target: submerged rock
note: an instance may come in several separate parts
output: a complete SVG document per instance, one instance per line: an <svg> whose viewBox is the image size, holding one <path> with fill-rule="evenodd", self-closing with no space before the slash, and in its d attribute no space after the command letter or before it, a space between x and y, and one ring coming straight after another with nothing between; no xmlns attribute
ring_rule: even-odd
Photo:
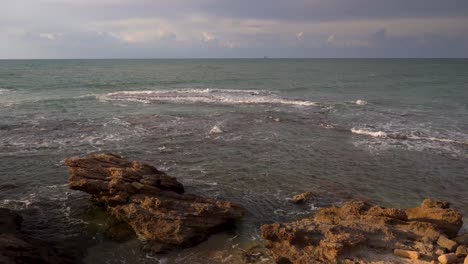
<svg viewBox="0 0 468 264"><path fill-rule="evenodd" d="M356 263L411 263L409 259L404 258L418 259L419 263L428 263L438 258L437 252L441 252L441 248L437 243L440 236L452 234L457 232L456 228L461 222L461 215L456 211L450 208L447 203L431 200L425 200L420 207L404 210L393 208L384 208L361 201L351 201L346 203L341 207L322 208L313 216L301 220L283 224L277 223L261 226L262 236L267 242L267 247L270 248L277 263ZM435 213L430 215L429 210Z"/></svg>
<svg viewBox="0 0 468 264"><path fill-rule="evenodd" d="M453 238L453 240L459 244L463 245L467 245L468 247L468 234L463 234L459 236Z"/></svg>
<svg viewBox="0 0 468 264"><path fill-rule="evenodd" d="M297 204L303 204L310 200L314 198L316 198L316 196L314 193L310 192L303 192L305 193L301 193L294 196L290 199L290 202Z"/></svg>
<svg viewBox="0 0 468 264"><path fill-rule="evenodd" d="M134 231L138 239L145 242L146 248L158 252L178 247L186 247L195 245L206 239L212 234L232 226L243 215L244 211L241 207L230 202L200 197L192 194L184 194L184 186L174 178L158 170L154 167L138 161L128 161L116 155L110 154L94 154L81 158L74 158L66 159L65 163L69 168L69 188L86 192L92 195L92 199L99 204L105 206L110 213L117 221L128 224Z"/></svg>
<svg viewBox="0 0 468 264"><path fill-rule="evenodd" d="M9 264L35 263L50 264L70 264L75 262L72 259L62 254L43 241L32 238L20 232L22 217L16 213L8 209L0 208L0 263Z"/></svg>

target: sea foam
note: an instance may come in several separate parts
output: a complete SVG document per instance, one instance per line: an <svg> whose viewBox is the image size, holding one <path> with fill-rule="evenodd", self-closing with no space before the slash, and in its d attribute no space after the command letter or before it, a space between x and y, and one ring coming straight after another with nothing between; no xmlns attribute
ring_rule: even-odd
<svg viewBox="0 0 468 264"><path fill-rule="evenodd" d="M359 99L354 102L358 105L367 105L368 103L368 102L364 100Z"/></svg>
<svg viewBox="0 0 468 264"><path fill-rule="evenodd" d="M351 132L355 134L368 135L368 136L384 138L387 137L387 133L382 131L372 131L367 129L357 128L353 128L352 127Z"/></svg>
<svg viewBox="0 0 468 264"><path fill-rule="evenodd" d="M127 101L145 103L194 103L217 104L227 104L231 105L242 104L274 104L300 106L317 106L318 103L305 100L300 100L284 98L281 97L268 91L258 90L243 90L221 89L182 89L178 90L154 90L132 91L124 91L109 93L104 95L98 96L98 99L102 101Z"/></svg>
<svg viewBox="0 0 468 264"><path fill-rule="evenodd" d="M0 88L0 95L3 94L5 94L9 92L12 92L12 90L3 88Z"/></svg>

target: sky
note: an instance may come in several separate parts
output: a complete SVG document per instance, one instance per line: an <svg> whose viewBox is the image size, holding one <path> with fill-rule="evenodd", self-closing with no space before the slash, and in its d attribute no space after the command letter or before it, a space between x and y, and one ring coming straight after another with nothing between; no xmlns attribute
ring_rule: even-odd
<svg viewBox="0 0 468 264"><path fill-rule="evenodd" d="M272 57L307 58L392 57L468 57L468 0L167 0L0 0L0 59L117 58L233 58Z"/></svg>

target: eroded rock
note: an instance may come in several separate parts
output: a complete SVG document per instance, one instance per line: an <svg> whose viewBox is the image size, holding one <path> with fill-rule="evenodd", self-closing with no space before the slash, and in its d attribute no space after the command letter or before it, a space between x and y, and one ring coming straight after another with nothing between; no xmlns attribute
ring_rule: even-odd
<svg viewBox="0 0 468 264"><path fill-rule="evenodd" d="M419 259L420 255L419 256L419 252L407 250L395 249L394 251L394 255L396 255L396 256L410 259L415 260Z"/></svg>
<svg viewBox="0 0 468 264"><path fill-rule="evenodd" d="M456 249L458 245L456 241L451 240L445 236L443 235L441 235L436 243L440 246L446 249L451 252L454 252Z"/></svg>
<svg viewBox="0 0 468 264"><path fill-rule="evenodd" d="M210 235L232 226L243 214L244 210L237 205L230 202L200 197L192 194L184 194L183 185L174 178L158 170L154 167L138 161L128 161L114 154L94 154L81 158L71 158L64 161L69 168L69 188L83 191L92 195L92 199L105 207L116 220L128 224L133 230L138 238L145 243L145 248L158 252L164 251L177 247L185 247L192 246L203 241Z"/></svg>
<svg viewBox="0 0 468 264"><path fill-rule="evenodd" d="M456 236L461 227L463 223L461 214L457 211L451 208L449 202L435 200L425 199L419 207L406 209L406 213L410 221L428 222L434 224L450 237Z"/></svg>
<svg viewBox="0 0 468 264"><path fill-rule="evenodd" d="M468 247L464 245L461 245L457 247L456 252L455 252L457 256L467 256L468 254Z"/></svg>
<svg viewBox="0 0 468 264"><path fill-rule="evenodd" d="M310 192L303 192L305 193L301 193L294 196L290 199L290 202L298 204L303 204L310 200L314 198L316 198L316 196L314 193Z"/></svg>
<svg viewBox="0 0 468 264"><path fill-rule="evenodd" d="M450 254L445 254L440 256L438 259L441 264L449 264L456 263L458 259L458 257L453 253L448 253Z"/></svg>
<svg viewBox="0 0 468 264"><path fill-rule="evenodd" d="M425 200L420 207L410 209L410 217L405 210L375 206L362 201L351 201L346 203L341 207L322 208L313 216L301 220L283 224L278 223L262 226L262 236L267 242L267 247L271 249L273 255L278 263L296 263L300 264L311 263L405 263L405 259L394 255L395 250L399 253L405 251L414 253L405 255L406 258L420 257L419 263L428 263L439 256L434 253L442 249L436 244L440 236L459 231L455 229L461 222L461 215L443 202L430 200ZM435 215L429 215L427 211L435 211Z"/></svg>
<svg viewBox="0 0 468 264"><path fill-rule="evenodd" d="M20 232L20 230L22 219L20 215L8 209L0 208L0 263L9 264L37 263L48 264L69 264L74 263L74 260L64 255L43 241L32 238Z"/></svg>

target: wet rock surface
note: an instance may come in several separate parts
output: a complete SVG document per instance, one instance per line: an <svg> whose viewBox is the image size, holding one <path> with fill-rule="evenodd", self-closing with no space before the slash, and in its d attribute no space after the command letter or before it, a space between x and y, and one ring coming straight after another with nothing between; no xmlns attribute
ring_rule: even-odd
<svg viewBox="0 0 468 264"><path fill-rule="evenodd" d="M384 208L361 201L348 201L341 207L332 207L319 209L314 216L288 223L277 223L261 226L262 236L267 242L267 247L270 248L277 263L356 263L415 263L430 263L438 260L439 256L451 252L438 245L438 240L452 250L456 249L451 238L456 235L462 225L462 216L446 202L425 199L419 207L404 210L393 208ZM453 261L453 254L442 258L451 258L447 261ZM464 259L459 256L457 260L461 261Z"/></svg>
<svg viewBox="0 0 468 264"><path fill-rule="evenodd" d="M184 193L184 186L174 178L158 170L154 167L138 161L128 161L114 154L92 154L82 158L74 158L66 159L65 163L69 168L69 188L82 191L91 194L93 200L98 204L106 207L117 223L126 223L133 231L139 240L144 242L145 248L157 252L161 252L176 248L193 246L207 239L210 235L233 226L238 219L242 217L244 210L239 206L230 202L206 198Z"/></svg>
<svg viewBox="0 0 468 264"><path fill-rule="evenodd" d="M0 263L5 264L23 264L30 263L53 264L68 264L75 263L74 260L66 256L59 252L47 243L43 241L32 238L20 231L22 219L22 217L13 211L4 208L0 208Z"/></svg>
<svg viewBox="0 0 468 264"><path fill-rule="evenodd" d="M317 197L316 194L315 194L311 192L303 192L305 193L301 193L294 196L290 199L290 202L297 204L303 204Z"/></svg>

